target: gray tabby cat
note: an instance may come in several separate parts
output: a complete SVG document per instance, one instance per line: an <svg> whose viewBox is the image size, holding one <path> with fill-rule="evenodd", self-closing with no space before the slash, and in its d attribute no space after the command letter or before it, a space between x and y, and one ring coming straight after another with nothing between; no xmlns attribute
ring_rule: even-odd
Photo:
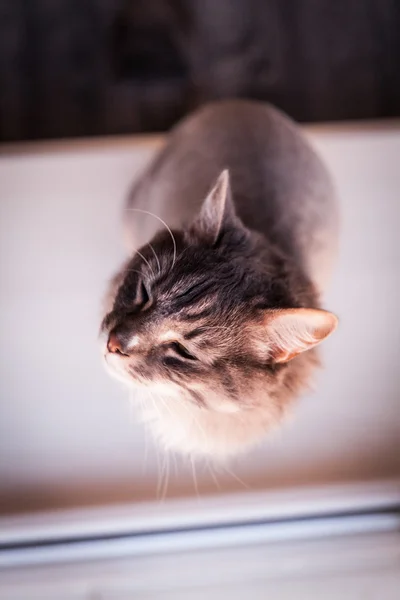
<svg viewBox="0 0 400 600"><path fill-rule="evenodd" d="M328 173L295 124L269 105L245 101L227 101L210 105L182 121L170 134L165 145L133 189L128 205L126 227L132 243L137 249L111 283L108 311L103 322L105 362L111 373L131 385L150 392L137 408L165 447L193 454L223 457L239 452L259 440L279 421L295 397L305 388L318 361L315 347L337 328L336 316L320 308L320 296L325 287L337 248L338 214L335 196Z"/></svg>

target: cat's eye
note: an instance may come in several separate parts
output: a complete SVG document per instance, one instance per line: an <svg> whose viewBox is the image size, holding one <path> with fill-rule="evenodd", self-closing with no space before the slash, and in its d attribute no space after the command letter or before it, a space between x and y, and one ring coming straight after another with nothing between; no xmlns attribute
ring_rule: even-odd
<svg viewBox="0 0 400 600"><path fill-rule="evenodd" d="M168 346L170 349L182 358L189 360L198 360L195 356L188 351L181 343L177 342L171 342Z"/></svg>
<svg viewBox="0 0 400 600"><path fill-rule="evenodd" d="M138 285L137 291L136 298L135 300L137 305L143 306L147 305L150 301L150 294L147 287L143 280L141 280Z"/></svg>

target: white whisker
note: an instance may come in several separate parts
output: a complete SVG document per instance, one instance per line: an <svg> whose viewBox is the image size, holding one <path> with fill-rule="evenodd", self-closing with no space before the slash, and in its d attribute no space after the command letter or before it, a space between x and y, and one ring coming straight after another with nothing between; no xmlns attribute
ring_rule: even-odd
<svg viewBox="0 0 400 600"><path fill-rule="evenodd" d="M196 408L194 406L192 411L189 408L186 404L185 400L181 401L179 401L179 406L183 407L189 415L189 416L198 428L201 433L203 434L205 442L207 446L207 440L208 438L206 433L199 419L196 418L195 413Z"/></svg>
<svg viewBox="0 0 400 600"><path fill-rule="evenodd" d="M161 462L160 455L157 446L156 447L157 468L158 474L157 481L156 496L159 500L161 490L163 486L163 465ZM158 415L159 419L161 419L161 414L156 402L150 391L149 390L149 395L153 406Z"/></svg>
<svg viewBox="0 0 400 600"><path fill-rule="evenodd" d="M206 462L206 464L210 473L211 476L218 490L221 490L221 486L219 482L218 481L215 471L214 471L209 459Z"/></svg>
<svg viewBox="0 0 400 600"><path fill-rule="evenodd" d="M147 265L149 268L154 278L155 278L155 274L149 262L148 261L139 250L135 250L135 253L139 255Z"/></svg>
<svg viewBox="0 0 400 600"><path fill-rule="evenodd" d="M143 273L140 271L136 269L127 269L127 272L134 272L138 274L142 277L143 277Z"/></svg>
<svg viewBox="0 0 400 600"><path fill-rule="evenodd" d="M230 469L228 468L226 464L221 464L222 468L230 475L239 483L245 488L250 490L250 486L244 482L241 478Z"/></svg>
<svg viewBox="0 0 400 600"><path fill-rule="evenodd" d="M158 482L157 491L157 500L161 502L161 494L164 486L164 482L165 462L165 453L163 453L160 457L160 474Z"/></svg>
<svg viewBox="0 0 400 600"><path fill-rule="evenodd" d="M144 428L144 434L145 438L144 443L143 467L142 472L145 473L147 469L148 457L149 437L149 431L146 423L143 424Z"/></svg>
<svg viewBox="0 0 400 600"><path fill-rule="evenodd" d="M194 459L193 455L190 455L191 464L192 470L193 479L195 492L196 494L197 500L200 500L197 477L196 472Z"/></svg>
<svg viewBox="0 0 400 600"><path fill-rule="evenodd" d="M176 453L173 451L172 450L172 454L174 465L174 470L175 476L178 476L178 462Z"/></svg>
<svg viewBox="0 0 400 600"><path fill-rule="evenodd" d="M152 212L136 208L128 208L125 210L128 210L138 212L152 216L157 219L163 224L170 234L173 243L173 247L174 251L173 260L171 269L173 269L176 259L177 252L177 248L176 241L171 230L167 224L159 217L153 213Z"/></svg>
<svg viewBox="0 0 400 600"><path fill-rule="evenodd" d="M170 415L170 416L174 417L174 416L166 400L161 397L160 395L153 392L153 394L156 394L156 397L159 401L162 407L166 409L166 410Z"/></svg>
<svg viewBox="0 0 400 600"><path fill-rule="evenodd" d="M159 259L153 247L149 241L148 245L152 251L157 262L158 268L158 275L162 274L161 273L161 267Z"/></svg>
<svg viewBox="0 0 400 600"><path fill-rule="evenodd" d="M167 494L168 488L169 479L170 471L170 467L169 454L167 451L165 454L165 461L164 478L163 487L162 485L160 500L162 502L164 502Z"/></svg>
<svg viewBox="0 0 400 600"><path fill-rule="evenodd" d="M156 498L158 499L160 494L161 480L162 471L161 470L161 463L160 454L157 447L156 448L157 470L157 479Z"/></svg>
<svg viewBox="0 0 400 600"><path fill-rule="evenodd" d="M149 389L148 392L152 401L153 406L155 410L157 413L159 419L161 420L162 418L162 416L159 408L153 394Z"/></svg>

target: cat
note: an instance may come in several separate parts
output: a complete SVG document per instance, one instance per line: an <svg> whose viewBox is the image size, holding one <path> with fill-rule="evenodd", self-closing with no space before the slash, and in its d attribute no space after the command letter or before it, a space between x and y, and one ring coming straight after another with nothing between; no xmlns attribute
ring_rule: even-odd
<svg viewBox="0 0 400 600"><path fill-rule="evenodd" d="M104 359L109 372L138 390L138 409L164 447L189 454L224 459L250 448L280 421L296 398L308 386L315 367L319 364L316 346L337 328L337 316L320 308L321 298L329 279L337 251L339 223L338 204L328 172L295 123L269 104L234 99L206 105L177 125L167 138L166 143L134 186L127 205L125 226L132 248L130 257L111 282L106 313L101 328Z"/></svg>

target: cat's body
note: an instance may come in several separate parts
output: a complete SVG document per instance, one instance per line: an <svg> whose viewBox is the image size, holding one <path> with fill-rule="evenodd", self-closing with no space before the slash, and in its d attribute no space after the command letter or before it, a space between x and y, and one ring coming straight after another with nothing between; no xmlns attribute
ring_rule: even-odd
<svg viewBox="0 0 400 600"><path fill-rule="evenodd" d="M166 145L146 173L135 186L129 200L129 206L151 211L167 222L171 228L180 228L194 218L211 187L223 169L229 169L234 204L238 215L246 226L261 233L295 258L322 293L329 278L336 254L338 234L338 206L330 178L324 165L305 140L298 127L279 111L267 104L242 101L228 101L210 105L184 120L171 134ZM150 240L159 228L157 220L128 211L125 216L127 233L133 248L138 248Z"/></svg>
<svg viewBox="0 0 400 600"><path fill-rule="evenodd" d="M170 134L167 143L135 186L129 200L125 225L132 247L141 249L122 269L111 286L112 307L102 326L108 337L107 365L124 380L141 385L152 395L141 412L166 446L193 453L224 456L238 451L261 438L268 429L279 420L288 405L308 383L317 361L315 346L337 326L335 316L319 309L320 297L330 273L337 246L338 217L336 199L326 169L304 139L296 125L270 106L253 102L231 101L210 105L184 121ZM223 169L215 188L205 197ZM164 222L173 230L165 230Z"/></svg>

